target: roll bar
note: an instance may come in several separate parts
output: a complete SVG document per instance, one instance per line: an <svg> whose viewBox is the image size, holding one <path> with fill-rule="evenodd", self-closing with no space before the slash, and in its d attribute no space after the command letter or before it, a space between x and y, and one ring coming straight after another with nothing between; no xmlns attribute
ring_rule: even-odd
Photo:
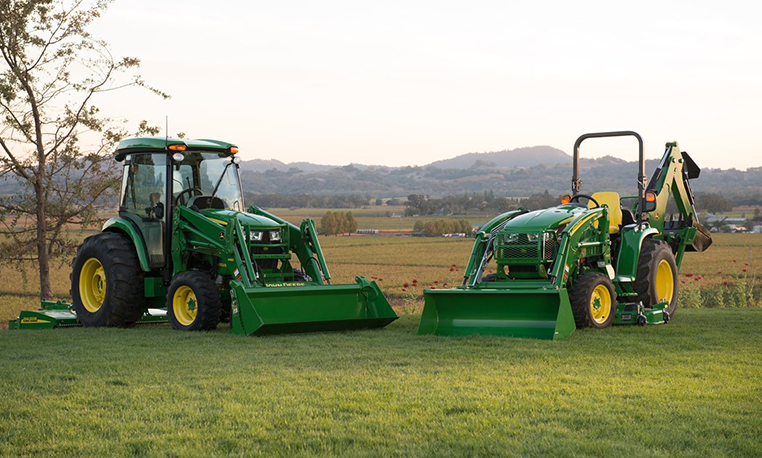
<svg viewBox="0 0 762 458"><path fill-rule="evenodd" d="M595 138L614 137L633 136L638 140L639 146L638 185L638 208L637 221L642 223L642 208L644 208L644 193L646 185L645 167L644 150L642 137L637 133L633 131L614 131L612 132L607 132L589 133L581 135L575 142L573 150L573 166L572 187L572 195L579 194L581 183L579 176L579 151L581 143L588 138Z"/></svg>

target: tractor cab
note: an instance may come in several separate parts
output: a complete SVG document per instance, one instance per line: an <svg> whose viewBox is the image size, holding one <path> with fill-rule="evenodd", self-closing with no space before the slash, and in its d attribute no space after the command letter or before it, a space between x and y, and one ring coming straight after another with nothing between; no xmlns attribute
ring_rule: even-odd
<svg viewBox="0 0 762 458"><path fill-rule="evenodd" d="M187 141L161 138L137 138L123 141L117 149L116 160L124 163L124 170L120 199L119 216L130 221L139 232L146 246L150 268L160 268L166 266L169 236L167 223L177 205L183 205L198 211L209 209L244 211L244 206L236 156L237 148L231 144L207 140L191 140Z"/></svg>

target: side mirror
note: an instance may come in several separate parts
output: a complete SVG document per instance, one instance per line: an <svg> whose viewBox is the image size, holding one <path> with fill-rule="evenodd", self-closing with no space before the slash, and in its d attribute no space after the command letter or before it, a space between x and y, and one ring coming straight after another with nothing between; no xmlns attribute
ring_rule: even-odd
<svg viewBox="0 0 762 458"><path fill-rule="evenodd" d="M655 192L651 191L647 191L645 195L643 212L651 212L656 210L657 196Z"/></svg>

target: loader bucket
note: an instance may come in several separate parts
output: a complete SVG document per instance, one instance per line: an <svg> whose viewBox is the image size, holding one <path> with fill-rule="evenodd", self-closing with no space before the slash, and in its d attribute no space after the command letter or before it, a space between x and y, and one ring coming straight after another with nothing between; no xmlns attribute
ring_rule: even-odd
<svg viewBox="0 0 762 458"><path fill-rule="evenodd" d="M575 324L566 289L557 290L554 288L512 289L470 289L424 290L425 303L417 335L432 334L446 336L489 335L544 339L551 340L568 336L575 330Z"/></svg>
<svg viewBox="0 0 762 458"><path fill-rule="evenodd" d="M331 285L260 287L247 288L239 281L232 282L232 311L231 334L254 335L307 332L336 331L375 328L381 328L395 320L397 316L375 282L370 282L363 277L356 277L357 284Z"/></svg>

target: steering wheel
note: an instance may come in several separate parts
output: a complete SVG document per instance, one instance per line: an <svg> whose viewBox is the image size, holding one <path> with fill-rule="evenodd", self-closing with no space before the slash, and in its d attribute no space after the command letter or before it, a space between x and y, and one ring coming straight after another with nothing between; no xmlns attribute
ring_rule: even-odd
<svg viewBox="0 0 762 458"><path fill-rule="evenodd" d="M201 195L203 195L203 191L196 187L192 187L194 188L189 188L182 191L175 197L175 205L179 205L181 200L181 198L185 197L186 194L188 194L188 201L190 200L190 194ZM184 205L188 202L187 201L186 201L181 204Z"/></svg>
<svg viewBox="0 0 762 458"><path fill-rule="evenodd" d="M592 197L592 196L584 194L576 194L570 198L569 202L573 202L575 201L579 202L579 198L585 198L592 202L597 206L595 207L600 207L600 205L597 200Z"/></svg>

